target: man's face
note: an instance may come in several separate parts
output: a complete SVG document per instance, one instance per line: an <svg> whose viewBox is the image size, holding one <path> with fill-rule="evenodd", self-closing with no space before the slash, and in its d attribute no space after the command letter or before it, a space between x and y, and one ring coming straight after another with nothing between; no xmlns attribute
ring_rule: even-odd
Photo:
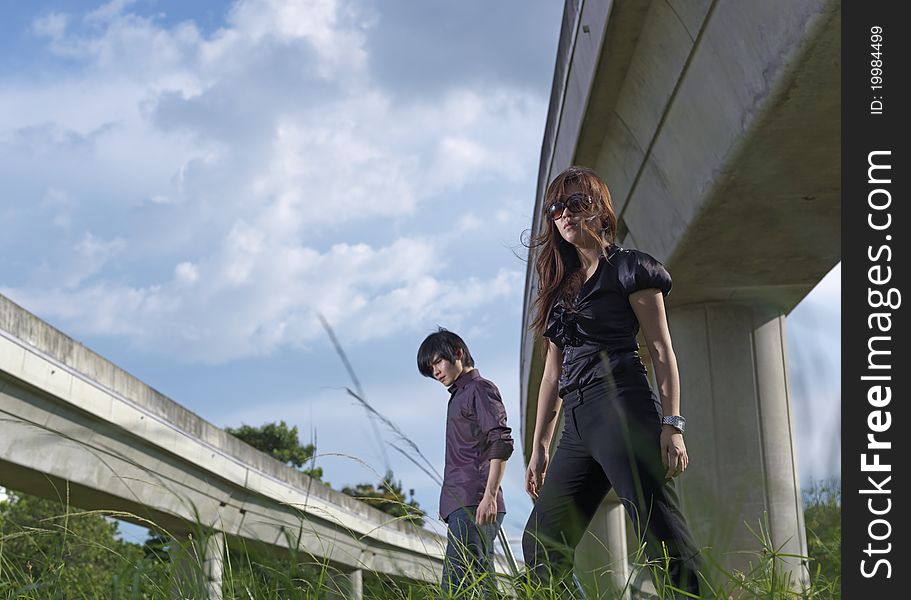
<svg viewBox="0 0 911 600"><path fill-rule="evenodd" d="M460 350L454 363L448 360L437 356L432 363L434 378L446 387L451 386L454 381L462 374L464 367L461 358L462 354Z"/></svg>

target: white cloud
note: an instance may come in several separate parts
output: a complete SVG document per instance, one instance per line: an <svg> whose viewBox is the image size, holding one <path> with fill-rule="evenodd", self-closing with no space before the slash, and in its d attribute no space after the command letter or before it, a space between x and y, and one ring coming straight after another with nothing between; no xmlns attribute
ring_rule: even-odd
<svg viewBox="0 0 911 600"><path fill-rule="evenodd" d="M475 214L470 212L463 215L458 219L456 227L456 232L460 234L476 231L482 228L485 222Z"/></svg>
<svg viewBox="0 0 911 600"><path fill-rule="evenodd" d="M86 231L81 238L71 248L69 253L59 262L44 265L36 276L37 280L41 281L43 286L56 287L65 290L75 290L86 281L100 272L126 248L126 242L122 239L104 240L98 238Z"/></svg>
<svg viewBox="0 0 911 600"><path fill-rule="evenodd" d="M218 39L216 49L210 55L222 54L226 51L217 45L234 43L241 38L254 45L266 38L274 38L283 42L306 40L319 55L318 70L321 76L331 78L358 71L364 66L366 55L363 49L365 39L363 33L349 19L359 17L343 9L340 2L333 0L305 0L291 3L280 0L241 0L235 4L229 17L230 26L225 35Z"/></svg>
<svg viewBox="0 0 911 600"><path fill-rule="evenodd" d="M270 204L262 216L271 231L294 235L301 227L324 223L343 223L351 220L410 213L414 208L418 191L418 159L406 150L398 150L378 136L376 140L367 125L375 116L381 123L384 115L376 115L370 107L357 106L358 102L347 103L338 114L319 114L305 115L296 122L278 124L270 162L252 183L251 190L256 196L270 199ZM352 123L352 115L360 113L364 118L361 124Z"/></svg>
<svg viewBox="0 0 911 600"><path fill-rule="evenodd" d="M336 244L324 253L302 246L273 245L256 231L241 227L232 231L224 252L197 265L186 261L177 265L172 281L137 288L105 282L77 285L124 246L121 241L102 243L88 235L78 248L84 264L56 289L5 288L1 292L42 315L64 322L67 330L78 334L129 335L132 343L153 352L216 363L242 357L269 354L284 345L303 346L324 335L314 316L319 312L352 341L359 342L413 330L420 322L446 317L453 320L505 297L517 297L522 288L520 272L502 270L492 278L440 279L433 275L441 263L433 244L417 239L402 239L380 249L363 244Z"/></svg>
<svg viewBox="0 0 911 600"><path fill-rule="evenodd" d="M126 8L135 3L136 0L111 0L86 14L85 19L88 22L109 22L120 16Z"/></svg>
<svg viewBox="0 0 911 600"><path fill-rule="evenodd" d="M52 39L57 39L63 36L66 30L70 18L66 14L60 13L50 13L36 20L32 24L32 32L39 36L48 37Z"/></svg>
<svg viewBox="0 0 911 600"><path fill-rule="evenodd" d="M172 26L130 12L130 1L115 0L82 17L52 14L33 21L32 30L48 38L49 50L81 65L51 86L39 81L0 81L0 145L10 175L36 181L39 171L28 154L44 154L40 171L54 173L54 185L44 184L45 210L60 206L54 218L65 235L43 255L70 255L60 268L45 268L3 291L43 316L57 318L74 334L128 336L132 345L192 360L218 362L307 344L321 333L313 315L319 310L354 341L391 336L427 320L454 322L471 312L521 298L521 274L494 261L472 269L462 262L469 249L456 233L470 233L484 226L472 213L505 231L515 227L502 215L501 188L532 177L521 139L537 144L545 100L510 88L450 89L438 98L400 98L378 86L371 74L365 39L376 18L356 5L331 0L291 3L268 0L236 1L221 28L204 35L191 21ZM485 195L462 197L462 191L483 181ZM403 219L419 222L420 236L402 229Z"/></svg>
<svg viewBox="0 0 911 600"><path fill-rule="evenodd" d="M63 189L52 187L47 189L39 205L42 210L49 215L53 224L58 227L65 230L69 228L72 223L72 212L75 204L69 193Z"/></svg>
<svg viewBox="0 0 911 600"><path fill-rule="evenodd" d="M191 284L196 282L199 278L199 272L197 267L193 263L184 261L176 265L175 270L175 279L180 283Z"/></svg>

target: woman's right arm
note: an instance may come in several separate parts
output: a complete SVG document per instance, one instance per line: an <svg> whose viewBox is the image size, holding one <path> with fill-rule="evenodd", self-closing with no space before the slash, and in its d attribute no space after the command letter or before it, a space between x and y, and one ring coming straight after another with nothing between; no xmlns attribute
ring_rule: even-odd
<svg viewBox="0 0 911 600"><path fill-rule="evenodd" d="M558 396L559 381L562 369L562 352L550 339L544 338L548 346L544 370L539 390L535 428L532 445L532 450L526 474L526 490L533 499L537 499L540 489L543 484L549 460L549 450L562 400Z"/></svg>

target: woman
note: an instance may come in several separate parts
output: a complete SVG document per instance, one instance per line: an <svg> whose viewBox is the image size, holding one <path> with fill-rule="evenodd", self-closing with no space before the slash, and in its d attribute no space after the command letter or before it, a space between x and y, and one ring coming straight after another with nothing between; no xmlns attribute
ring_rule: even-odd
<svg viewBox="0 0 911 600"><path fill-rule="evenodd" d="M533 329L545 338L546 358L539 394L532 452L526 475L526 489L536 502L525 529L523 548L526 562L537 578L562 580L571 575L573 551L605 496L613 487L627 510L650 559L663 559L666 550L670 580L676 588L698 595L698 553L681 512L672 479L687 469L688 459L683 437L684 421L680 415L679 380L662 298L671 290L671 278L660 262L645 253L615 246L616 219L607 186L591 169L571 167L556 177L547 189L544 205L546 225L532 244L540 250L536 263L539 285ZM639 357L636 336L641 327L651 356L661 400L659 406ZM552 461L547 456L562 401L565 428Z"/></svg>

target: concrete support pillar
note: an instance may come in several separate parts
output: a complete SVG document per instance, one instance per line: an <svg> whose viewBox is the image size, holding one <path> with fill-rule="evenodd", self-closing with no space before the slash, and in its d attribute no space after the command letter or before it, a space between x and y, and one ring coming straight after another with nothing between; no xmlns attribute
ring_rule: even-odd
<svg viewBox="0 0 911 600"><path fill-rule="evenodd" d="M350 600L362 600L363 596L363 571L360 569L356 569L349 574L350 590Z"/></svg>
<svg viewBox="0 0 911 600"><path fill-rule="evenodd" d="M323 589L321 591L321 597L325 596L327 598L335 600L362 600L363 596L363 570L359 569L346 572L329 569Z"/></svg>
<svg viewBox="0 0 911 600"><path fill-rule="evenodd" d="M203 572L205 579L205 585L209 600L221 600L223 593L223 582L225 547L225 537L223 533L213 533L205 540L206 544L203 566Z"/></svg>
<svg viewBox="0 0 911 600"><path fill-rule="evenodd" d="M221 600L223 596L223 581L225 542L224 533L214 532L204 537L191 534L174 539L170 547L172 570L172 596L176 598L205 598L209 600Z"/></svg>
<svg viewBox="0 0 911 600"><path fill-rule="evenodd" d="M626 588L629 574L626 516L623 508L614 494L610 494L603 504L599 508L575 552L575 569L577 576L590 597L618 598L617 592ZM628 593L621 597L628 598Z"/></svg>
<svg viewBox="0 0 911 600"><path fill-rule="evenodd" d="M687 417L686 443L692 464L680 482L684 506L699 545L711 547L711 556L727 569L747 570L757 563L761 544L747 528L746 523L758 534L762 526L771 547L784 553L806 556L806 542L794 440L794 427L787 370L784 315L740 305L715 303L672 308L669 312L669 324L681 378L682 413ZM796 585L806 583L806 569L798 560L783 560Z"/></svg>

